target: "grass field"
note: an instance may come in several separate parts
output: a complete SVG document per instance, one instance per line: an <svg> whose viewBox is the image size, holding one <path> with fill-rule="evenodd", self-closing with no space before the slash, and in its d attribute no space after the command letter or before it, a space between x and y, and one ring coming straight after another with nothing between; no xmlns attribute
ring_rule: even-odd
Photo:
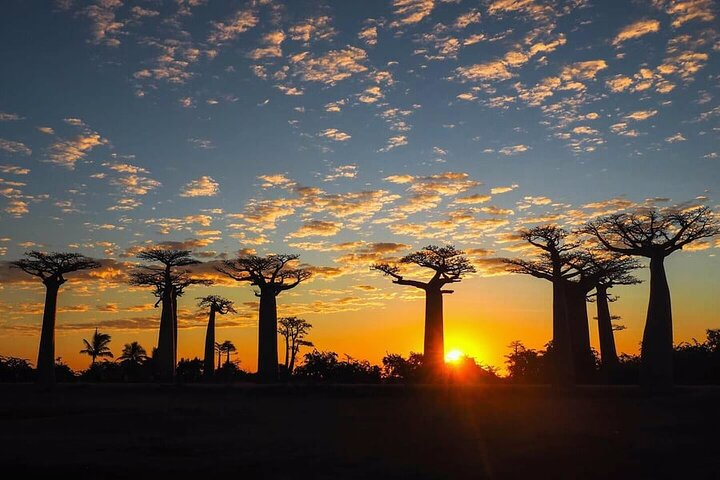
<svg viewBox="0 0 720 480"><path fill-rule="evenodd" d="M557 392L545 387L457 387L347 386L309 387L229 386L87 385L61 385L53 392L40 392L30 385L0 385L0 462L4 474L15 472L27 475L67 473L90 478L145 478L152 473L206 479L222 474L222 478L414 479L505 478L720 478L720 415L720 388L682 388L669 395L645 396L636 388L581 387L569 392Z"/></svg>

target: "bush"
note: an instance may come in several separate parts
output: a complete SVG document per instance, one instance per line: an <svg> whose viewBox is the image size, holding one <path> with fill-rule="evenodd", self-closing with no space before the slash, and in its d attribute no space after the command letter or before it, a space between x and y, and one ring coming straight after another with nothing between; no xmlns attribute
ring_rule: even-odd
<svg viewBox="0 0 720 480"><path fill-rule="evenodd" d="M0 356L0 382L31 382L35 380L35 371L28 360L16 357Z"/></svg>

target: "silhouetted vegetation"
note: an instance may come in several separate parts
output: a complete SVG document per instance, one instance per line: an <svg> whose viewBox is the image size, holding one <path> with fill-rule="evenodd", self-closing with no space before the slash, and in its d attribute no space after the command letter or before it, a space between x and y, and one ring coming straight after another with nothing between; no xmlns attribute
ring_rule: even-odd
<svg viewBox="0 0 720 480"><path fill-rule="evenodd" d="M444 289L445 285L460 282L466 274L475 272L474 267L461 251L450 245L444 247L429 245L421 250L407 255L400 260L399 264L413 264L433 271L433 275L429 281L425 282L414 280L407 280L400 274L401 270L399 265L391 265L387 263L380 263L373 265L371 269L379 271L392 278L393 283L422 289L425 293L426 302L425 313L424 340L424 366L428 371L429 377L442 378L445 366L443 304L443 295L453 293L453 290Z"/></svg>
<svg viewBox="0 0 720 480"><path fill-rule="evenodd" d="M229 313L237 313L234 307L234 302L221 296L213 295L198 298L198 307L202 309L208 309L209 313L209 317L205 340L204 355L204 363L203 370L205 378L211 378L214 372L215 337L216 314L225 315ZM218 360L218 369L220 365Z"/></svg>
<svg viewBox="0 0 720 480"><path fill-rule="evenodd" d="M57 369L55 365L55 328L57 304L57 298L60 287L66 282L65 274L83 270L97 268L101 265L92 259L76 253L62 253L58 252L46 253L35 251L25 253L25 258L11 263L12 266L41 279L46 289L45 301L37 366L37 381L46 386L51 386L56 380ZM60 373L64 374L61 369Z"/></svg>
<svg viewBox="0 0 720 480"><path fill-rule="evenodd" d="M274 382L278 379L277 328L277 307L276 298L281 292L292 289L311 276L310 270L292 266L300 256L284 254L278 255L273 254L263 257L255 255L242 255L233 260L225 260L222 266L216 269L236 281L247 282L258 289L254 294L259 297L258 370L259 381Z"/></svg>
<svg viewBox="0 0 720 480"><path fill-rule="evenodd" d="M85 354L91 357L91 363L95 364L97 358L112 358L113 354L108 346L111 340L111 336L109 334L99 333L97 327L90 341L83 339L84 346L86 347L79 352Z"/></svg>
<svg viewBox="0 0 720 480"><path fill-rule="evenodd" d="M285 356L283 370L286 375L292 375L295 367L295 361L301 347L314 347L313 343L305 339L305 337L312 326L308 321L295 317L285 317L278 320L279 325L278 332L284 339L285 343Z"/></svg>

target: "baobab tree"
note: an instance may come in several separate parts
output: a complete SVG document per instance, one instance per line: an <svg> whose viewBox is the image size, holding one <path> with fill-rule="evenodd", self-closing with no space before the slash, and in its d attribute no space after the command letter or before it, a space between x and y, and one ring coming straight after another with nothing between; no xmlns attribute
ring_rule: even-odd
<svg viewBox="0 0 720 480"><path fill-rule="evenodd" d="M224 340L218 347L218 352L226 354L226 364L230 364L230 354L237 352L237 349L233 342L229 340Z"/></svg>
<svg viewBox="0 0 720 480"><path fill-rule="evenodd" d="M642 267L638 261L629 257L615 254L610 256L602 255L594 257L602 259L598 265L599 269L596 279L594 299L596 303L600 352L601 368L610 376L619 363L615 343L614 335L615 327L612 322L614 317L610 315L609 303L615 301L618 297L612 297L609 293L610 288L620 285L633 285L642 282L629 272Z"/></svg>
<svg viewBox="0 0 720 480"><path fill-rule="evenodd" d="M90 341L83 339L85 348L79 352L90 356L92 360L91 365L95 364L98 357L103 358L108 357L112 359L113 355L108 345L111 340L111 335L104 333L99 333L97 327Z"/></svg>
<svg viewBox="0 0 720 480"><path fill-rule="evenodd" d="M215 326L216 314L224 315L230 313L237 313L234 307L234 302L221 296L213 295L198 298L198 307L209 310L209 317L205 340L204 355L204 366L203 373L206 378L212 377L214 370L215 334Z"/></svg>
<svg viewBox="0 0 720 480"><path fill-rule="evenodd" d="M25 255L26 258L11 262L11 266L20 269L26 273L40 278L45 286L46 292L37 365L37 379L40 384L50 386L55 383L55 329L58 293L60 288L66 281L65 275L73 272L90 269L99 268L100 264L94 260L83 255L75 253L28 251Z"/></svg>
<svg viewBox="0 0 720 480"><path fill-rule="evenodd" d="M689 244L699 240L712 237L720 233L720 225L708 207L701 206L684 209L672 208L664 210L650 209L639 210L632 213L621 213L599 218L585 225L584 231L594 236L609 251L629 255L650 258L650 295L646 322L643 335L641 354L641 381L647 388L667 388L672 386L673 380L672 360L673 348L673 333L671 299L664 263L665 258Z"/></svg>
<svg viewBox="0 0 720 480"><path fill-rule="evenodd" d="M399 264L410 264L431 270L433 274L430 280L425 282L405 279L401 272L400 265L393 265L386 263L378 263L371 266L372 270L379 271L392 278L393 283L422 289L425 293L426 304L425 311L424 346L424 366L431 377L441 376L445 370L444 357L443 296L454 292L443 288L447 285L460 282L466 274L473 273L475 269L462 251L457 249L453 245L443 246L429 245L400 259Z"/></svg>
<svg viewBox="0 0 720 480"><path fill-rule="evenodd" d="M288 375L292 375L297 355L301 347L305 346L310 347L314 347L313 343L304 339L312 325L303 319L295 317L285 317L278 320L279 326L278 333L284 337L285 345L285 354L284 365Z"/></svg>
<svg viewBox="0 0 720 480"><path fill-rule="evenodd" d="M533 273L537 265L523 260L511 259L505 261L509 266L509 270L516 273L523 273L546 279L552 282L553 303L552 312L552 333L554 382L561 385L570 385L574 383L573 355L571 343L571 332L568 320L564 285L568 275L572 273L572 268L566 262L567 255L579 245L568 240L570 232L555 225L545 225L521 230L518 235L528 243L542 251L544 256L544 274L540 276Z"/></svg>
<svg viewBox="0 0 720 480"><path fill-rule="evenodd" d="M160 248L151 248L137 254L139 259L154 263L147 265L140 265L130 273L130 284L137 286L150 286L154 288L154 295L159 299L155 305L162 304L156 361L159 378L164 381L174 381L177 356L177 299L188 286L198 284L209 285L211 281L192 278L189 270L178 270L179 267L194 265L200 262L190 257L190 250L180 250Z"/></svg>
<svg viewBox="0 0 720 480"><path fill-rule="evenodd" d="M258 378L264 382L276 382L278 378L277 313L277 302L276 297L282 292L294 288L311 276L311 272L303 268L296 268L292 266L299 256L294 254L272 254L267 256L247 255L240 255L237 259L223 261L222 266L216 267L218 271L237 281L247 282L256 287L255 295L260 298L259 305L258 368Z"/></svg>

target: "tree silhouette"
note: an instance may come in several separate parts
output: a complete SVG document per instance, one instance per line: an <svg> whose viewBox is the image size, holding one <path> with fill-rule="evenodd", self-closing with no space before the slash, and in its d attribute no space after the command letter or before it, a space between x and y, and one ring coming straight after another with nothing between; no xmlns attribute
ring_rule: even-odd
<svg viewBox="0 0 720 480"><path fill-rule="evenodd" d="M219 346L219 351L226 354L226 364L230 364L230 357L231 353L237 352L237 349L233 342L229 340L224 340Z"/></svg>
<svg viewBox="0 0 720 480"><path fill-rule="evenodd" d="M554 369L553 382L562 385L569 385L574 383L573 354L571 342L571 334L566 303L565 282L568 278L576 275L566 261L568 254L577 247L576 243L567 241L570 232L555 225L545 225L519 231L521 238L542 251L540 263L536 262L514 259L506 260L509 271L516 273L529 274L538 278L543 278L552 282L553 300L552 320L553 324L553 336L552 340L553 348Z"/></svg>
<svg viewBox="0 0 720 480"><path fill-rule="evenodd" d="M215 295L211 295L199 298L198 306L202 309L209 309L209 317L205 340L203 370L203 375L207 378L213 377L214 369L215 335L215 324L216 314L224 315L230 313L237 313L233 306L234 302L223 297Z"/></svg>
<svg viewBox="0 0 720 480"><path fill-rule="evenodd" d="M295 317L285 317L278 320L279 326L278 333L284 337L285 343L285 353L284 365L289 376L293 372L297 354L302 346L313 347L313 343L304 339L312 325L303 319Z"/></svg>
<svg viewBox="0 0 720 480"><path fill-rule="evenodd" d="M181 250L158 248L150 248L138 254L138 258L152 263L148 265L140 265L130 273L130 284L136 286L150 286L154 288L154 294L158 299L157 305L162 304L158 341L156 366L159 378L163 381L174 381L177 361L177 298L182 295L187 287L198 284L209 285L211 281L192 278L189 269L178 270L179 267L194 265L200 262L190 257L191 252L187 250Z"/></svg>
<svg viewBox="0 0 720 480"><path fill-rule="evenodd" d="M140 366L149 359L146 350L136 341L124 345L121 355L117 359L119 362L130 365Z"/></svg>
<svg viewBox="0 0 720 480"><path fill-rule="evenodd" d="M255 255L242 255L235 259L223 261L223 265L217 268L218 271L237 281L245 281L258 288L254 295L260 298L259 307L258 372L259 381L268 382L275 382L278 378L277 327L277 308L276 297L282 292L293 288L311 276L310 271L302 268L294 268L290 266L300 256L284 254L272 254L263 257Z"/></svg>
<svg viewBox="0 0 720 480"><path fill-rule="evenodd" d="M89 355L92 358L91 365L95 365L96 358L113 357L113 355L108 345L110 344L111 338L110 334L99 333L97 327L90 342L84 338L83 341L85 348L79 352Z"/></svg>
<svg viewBox="0 0 720 480"><path fill-rule="evenodd" d="M72 272L101 267L99 263L80 254L74 253L29 251L25 253L25 258L12 262L10 266L20 269L26 273L40 278L45 286L46 292L37 367L37 377L38 383L49 386L55 384L55 330L57 303L57 298L60 287L66 282L65 275Z"/></svg>
<svg viewBox="0 0 720 480"><path fill-rule="evenodd" d="M217 368L218 370L222 367L221 358L223 351L223 344L218 342L215 342L214 346L214 350L217 354Z"/></svg>
<svg viewBox="0 0 720 480"><path fill-rule="evenodd" d="M400 273L400 266L386 263L372 264L371 269L379 271L392 278L395 284L410 286L424 290L426 299L424 341L424 354L425 367L430 375L436 377L444 372L443 294L453 294L453 290L442 289L448 284L460 282L465 274L475 272L474 267L461 251L450 245L444 247L429 245L400 259L400 264L412 264L434 271L432 278L426 282L405 279Z"/></svg>
<svg viewBox="0 0 720 480"><path fill-rule="evenodd" d="M695 241L717 235L720 231L720 227L709 208L703 206L688 209L642 210L632 213L621 213L600 218L585 225L584 231L594 236L607 250L627 255L646 257L650 259L650 295L646 322L643 336L641 354L641 381L644 386L651 388L667 388L673 384L672 358L673 344L673 334L671 298L664 265L664 259L674 252Z"/></svg>
<svg viewBox="0 0 720 480"><path fill-rule="evenodd" d="M619 362L615 345L614 334L616 327L612 322L615 317L610 314L609 303L618 299L610 295L608 290L618 285L633 285L642 282L629 273L641 267L640 262L623 255L606 255L598 254L592 258L597 264L595 288L596 292L594 296L596 304L601 361L601 368L609 375L618 367Z"/></svg>

